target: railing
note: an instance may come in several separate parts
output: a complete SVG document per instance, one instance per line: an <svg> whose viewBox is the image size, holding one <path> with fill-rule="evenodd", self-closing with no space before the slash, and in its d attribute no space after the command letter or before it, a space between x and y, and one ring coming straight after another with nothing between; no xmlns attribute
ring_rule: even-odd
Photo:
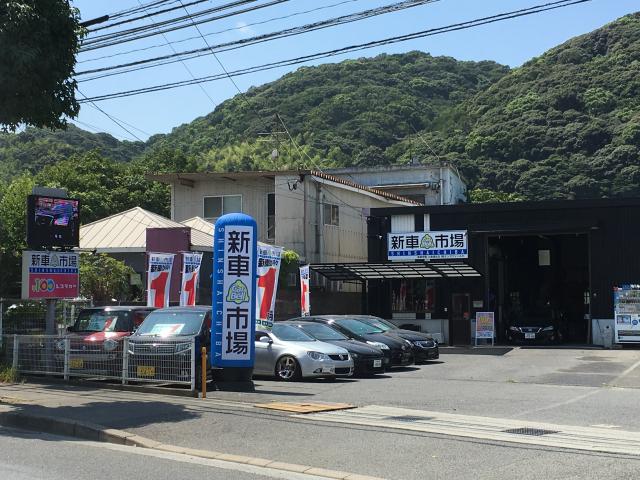
<svg viewBox="0 0 640 480"><path fill-rule="evenodd" d="M162 338L140 339L123 338L92 341L85 338L71 335L65 336L30 335L5 335L3 339L5 362L12 365L18 372L26 374L39 374L60 376L67 380L72 377L84 377L119 380L123 383L135 382L190 385L191 391L195 390L196 374L196 351L195 338L171 339Z"/></svg>

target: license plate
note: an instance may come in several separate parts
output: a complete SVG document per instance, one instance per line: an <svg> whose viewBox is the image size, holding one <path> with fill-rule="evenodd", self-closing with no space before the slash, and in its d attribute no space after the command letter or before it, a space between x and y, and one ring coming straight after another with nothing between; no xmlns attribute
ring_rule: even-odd
<svg viewBox="0 0 640 480"><path fill-rule="evenodd" d="M79 369L83 368L83 359L81 358L71 358L69 361L69 367L73 369Z"/></svg>
<svg viewBox="0 0 640 480"><path fill-rule="evenodd" d="M323 367L322 371L324 372L322 373L335 373L335 367Z"/></svg>
<svg viewBox="0 0 640 480"><path fill-rule="evenodd" d="M140 377L151 377L155 376L155 367L153 366L138 366L137 369L137 375Z"/></svg>
<svg viewBox="0 0 640 480"><path fill-rule="evenodd" d="M535 339L536 336L535 333L525 333L524 336L525 334L525 339Z"/></svg>
<svg viewBox="0 0 640 480"><path fill-rule="evenodd" d="M378 359L373 361L373 366L374 368L378 368L382 366L382 360L380 359Z"/></svg>

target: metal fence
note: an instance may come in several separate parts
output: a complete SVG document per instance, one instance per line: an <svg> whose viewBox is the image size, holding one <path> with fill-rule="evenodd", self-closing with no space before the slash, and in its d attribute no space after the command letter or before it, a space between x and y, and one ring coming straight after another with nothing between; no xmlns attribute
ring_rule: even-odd
<svg viewBox="0 0 640 480"><path fill-rule="evenodd" d="M34 301L15 299L0 298L0 334L35 334L44 333L46 329L46 306L44 301ZM78 299L74 300L61 300L56 303L56 323L58 331L62 331L74 323L81 309L92 306L91 300L87 299Z"/></svg>
<svg viewBox="0 0 640 480"><path fill-rule="evenodd" d="M4 361L24 374L38 374L62 376L65 380L74 377L84 377L121 380L122 384L134 382L189 385L192 391L195 390L196 374L197 369L196 360L195 338L171 339L152 338L148 339L132 339L128 337L116 339L75 336L19 335L3 335Z"/></svg>

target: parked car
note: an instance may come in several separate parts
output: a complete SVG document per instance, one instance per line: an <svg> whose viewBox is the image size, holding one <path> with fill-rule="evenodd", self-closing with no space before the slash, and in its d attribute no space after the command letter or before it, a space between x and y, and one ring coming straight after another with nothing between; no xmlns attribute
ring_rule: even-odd
<svg viewBox="0 0 640 480"><path fill-rule="evenodd" d="M163 380L169 383L190 381L191 377L192 339L195 339L194 365L196 385L199 389L201 382L201 347L207 347L207 379L211 373L210 361L211 329L212 310L210 306L195 306L193 307L171 307L159 309L152 312L129 339L129 378L139 381L152 380Z"/></svg>
<svg viewBox="0 0 640 480"><path fill-rule="evenodd" d="M415 361L417 363L439 358L439 349L437 341L430 334L400 328L391 322L378 317L365 315L355 317L359 320L383 331L400 337L411 342Z"/></svg>
<svg viewBox="0 0 640 480"><path fill-rule="evenodd" d="M341 347L320 341L291 324L275 323L271 332L259 331L255 333L255 359L254 374L273 376L284 381L291 381L306 377L324 377L349 376L353 375L354 365L353 360L347 350Z"/></svg>
<svg viewBox="0 0 640 480"><path fill-rule="evenodd" d="M383 363L384 357L382 352L379 348L371 346L363 342L348 338L347 336L336 330L324 324L299 320L293 320L278 324L292 325L302 330L309 335L320 341L333 344L346 349L349 353L354 363L354 375L367 375L385 372Z"/></svg>
<svg viewBox="0 0 640 480"><path fill-rule="evenodd" d="M516 343L552 343L561 341L562 335L556 324L550 317L542 316L517 316L512 318L507 329L506 334L509 341Z"/></svg>
<svg viewBox="0 0 640 480"><path fill-rule="evenodd" d="M89 373L101 373L111 375L120 375L122 370L122 341L134 331L154 309L150 307L126 306L107 306L82 309L73 325L67 328L67 336L70 342L69 361L69 366L71 370ZM64 364L65 339L60 339L55 344L56 351L55 358L57 364Z"/></svg>
<svg viewBox="0 0 640 480"><path fill-rule="evenodd" d="M371 326L357 319L357 316L349 315L323 315L317 316L303 317L305 321L308 321L326 324L342 333L348 337L363 342L381 349L384 355L384 364L385 368L397 366L406 366L414 363L414 359L412 351L412 345L410 342L391 334L386 334L382 329Z"/></svg>

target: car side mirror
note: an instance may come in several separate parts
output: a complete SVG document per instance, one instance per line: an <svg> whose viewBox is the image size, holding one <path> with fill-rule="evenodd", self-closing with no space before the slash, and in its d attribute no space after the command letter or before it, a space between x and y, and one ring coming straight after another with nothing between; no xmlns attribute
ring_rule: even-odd
<svg viewBox="0 0 640 480"><path fill-rule="evenodd" d="M273 343L273 341L270 337L266 336L264 336L259 339L259 341L260 343L271 344Z"/></svg>

